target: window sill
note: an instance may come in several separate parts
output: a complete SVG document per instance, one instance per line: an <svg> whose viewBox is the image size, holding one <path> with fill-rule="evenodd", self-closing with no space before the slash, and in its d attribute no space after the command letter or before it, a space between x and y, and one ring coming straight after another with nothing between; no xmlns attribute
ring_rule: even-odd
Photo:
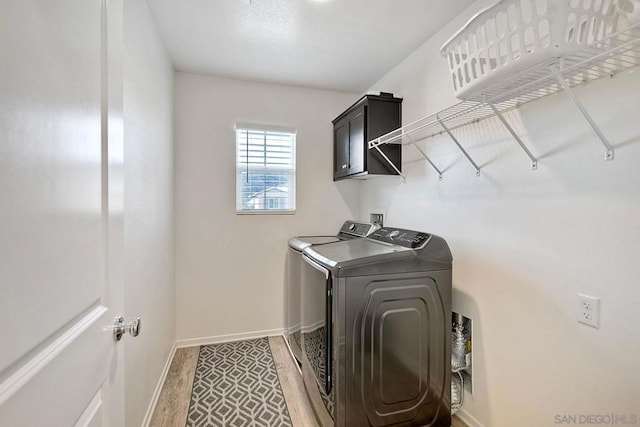
<svg viewBox="0 0 640 427"><path fill-rule="evenodd" d="M293 215L295 214L295 210L245 210L241 211L236 211L237 216L238 215Z"/></svg>

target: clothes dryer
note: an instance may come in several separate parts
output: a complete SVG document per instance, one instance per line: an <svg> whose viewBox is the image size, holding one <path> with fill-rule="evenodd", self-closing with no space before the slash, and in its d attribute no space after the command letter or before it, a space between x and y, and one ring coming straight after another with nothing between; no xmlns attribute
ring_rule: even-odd
<svg viewBox="0 0 640 427"><path fill-rule="evenodd" d="M341 227L337 234L333 236L300 236L289 238L286 265L287 263L286 292L286 325L285 338L295 362L300 366L301 357L300 336L300 315L301 311L300 288L302 252L306 247L365 237L380 228L377 224L347 220Z"/></svg>
<svg viewBox="0 0 640 427"><path fill-rule="evenodd" d="M306 247L303 251L302 278L302 317L301 324L302 370L305 388L317 417L323 426L353 427L360 426L449 426L451 421L451 336L452 255L445 240L435 235L415 231L385 227L365 238Z"/></svg>

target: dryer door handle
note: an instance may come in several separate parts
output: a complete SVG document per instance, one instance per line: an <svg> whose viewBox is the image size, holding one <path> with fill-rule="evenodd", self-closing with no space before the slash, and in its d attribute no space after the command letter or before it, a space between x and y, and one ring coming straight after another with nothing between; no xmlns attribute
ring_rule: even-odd
<svg viewBox="0 0 640 427"><path fill-rule="evenodd" d="M319 271L325 275L325 279L329 279L330 273L327 269L305 255L303 255L303 258L305 262L306 262L315 269Z"/></svg>

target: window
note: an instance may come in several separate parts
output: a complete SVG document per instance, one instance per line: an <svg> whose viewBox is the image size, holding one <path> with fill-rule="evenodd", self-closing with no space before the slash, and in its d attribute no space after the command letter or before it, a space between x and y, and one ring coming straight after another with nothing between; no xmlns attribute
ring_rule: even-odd
<svg viewBox="0 0 640 427"><path fill-rule="evenodd" d="M236 213L295 213L295 149L296 135L295 130L270 126L253 125L237 123L236 129Z"/></svg>

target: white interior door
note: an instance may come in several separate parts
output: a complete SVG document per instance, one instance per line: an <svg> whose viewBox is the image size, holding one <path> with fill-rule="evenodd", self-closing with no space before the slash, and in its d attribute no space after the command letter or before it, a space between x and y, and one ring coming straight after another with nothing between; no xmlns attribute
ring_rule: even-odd
<svg viewBox="0 0 640 427"><path fill-rule="evenodd" d="M122 308L122 191L121 67L122 5L118 0L40 0L0 0L0 326L0 426L24 426L123 425L122 350L114 341L109 327Z"/></svg>

